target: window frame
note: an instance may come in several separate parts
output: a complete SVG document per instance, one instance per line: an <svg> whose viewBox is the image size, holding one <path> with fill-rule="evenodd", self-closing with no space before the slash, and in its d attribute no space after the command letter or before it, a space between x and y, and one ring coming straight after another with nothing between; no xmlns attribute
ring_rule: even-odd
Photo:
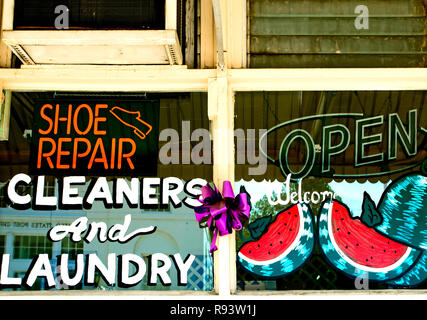
<svg viewBox="0 0 427 320"><path fill-rule="evenodd" d="M118 64L183 65L183 56L177 32L178 23L177 18L178 0L165 0L165 29L159 30L66 30L65 34L63 30L14 30L14 14L15 0L3 0L2 23L2 40L17 57L21 60L24 65L33 65L46 63L61 64L102 64L101 60L93 59L90 54L86 56L85 52L89 50L93 54L99 53L99 46L105 46L105 50L109 50L108 55L103 58L106 65L114 63L108 62L115 55ZM63 51L59 56L48 54L49 50L44 50L47 45ZM135 46L147 54L143 56L134 54ZM40 63L36 61L42 56L46 62ZM77 61L73 56L70 50L76 53ZM135 60L137 56L139 60Z"/></svg>
<svg viewBox="0 0 427 320"><path fill-rule="evenodd" d="M337 91L360 90L398 90L402 91L415 90L427 90L427 68L361 69L236 69L225 72L213 69L199 70L152 68L140 68L130 67L126 68L108 67L101 72L98 67L84 67L85 79L76 75L82 73L82 67L63 67L68 71L65 75L60 68L42 67L16 69L0 69L0 79L3 79L3 87L8 90L20 91L56 90L65 91L71 89L84 92L97 91L117 91L117 84L121 91L171 92L194 91L204 91L208 93L208 115L213 127L213 171L214 181L216 185L225 180L230 180L234 185L234 96L237 91L319 91L330 90ZM245 294L237 292L235 233L218 239L218 249L214 254L214 292L206 293L226 296L233 294ZM61 79L62 81L51 82L47 79ZM131 85L125 91L121 85Z"/></svg>

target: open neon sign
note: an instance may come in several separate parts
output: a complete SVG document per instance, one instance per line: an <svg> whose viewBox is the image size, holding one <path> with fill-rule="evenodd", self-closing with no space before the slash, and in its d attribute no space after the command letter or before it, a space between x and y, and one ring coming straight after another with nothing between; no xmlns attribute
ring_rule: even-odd
<svg viewBox="0 0 427 320"><path fill-rule="evenodd" d="M357 178L379 176L403 172L419 165L422 161L397 169L365 174L358 173L352 174L337 174L331 164L331 158L346 152L351 142L352 134L347 126L338 123L323 126L321 133L322 139L320 147L320 162L316 156L316 143L308 131L300 128L290 131L281 142L278 160L272 158L263 150L262 143L268 134L280 129L307 121L347 118L355 121L353 136L354 146L354 168L370 165L378 165L396 160L399 144L407 158L415 158L421 149L425 148L426 131L418 122L418 113L416 109L407 112L406 126L397 114L393 113L386 116L381 115L367 118L364 114L348 113L315 115L291 120L277 125L266 132L260 139L260 149L267 159L280 167L282 173L285 177L292 175L293 180L301 179L310 175L317 176L324 176L334 178ZM302 142L306 149L306 154L302 167L299 171L295 171L291 168L289 158L289 151L292 145L298 141ZM385 140L387 144L386 152L369 153L365 151L370 145L383 144ZM385 119L387 119L387 138L381 133L369 133L370 129L384 126ZM338 137L340 142L333 144L333 137ZM420 137L424 137L419 147ZM317 163L317 170L313 170Z"/></svg>

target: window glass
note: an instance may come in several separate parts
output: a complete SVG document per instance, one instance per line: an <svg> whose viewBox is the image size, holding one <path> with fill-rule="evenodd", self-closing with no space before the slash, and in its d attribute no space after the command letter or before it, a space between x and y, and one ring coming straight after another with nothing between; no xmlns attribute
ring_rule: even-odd
<svg viewBox="0 0 427 320"><path fill-rule="evenodd" d="M97 290L178 290L213 291L213 261L210 252L210 231L201 228L195 218L194 210L201 187L212 179L212 160L209 121L207 115L207 95L202 93L158 94L99 94L13 93L12 102L9 141L0 142L0 175L2 186L0 217L0 234L5 235L0 237L0 250L14 248L8 264L9 276L22 280L21 284L13 287L18 290L31 290L38 287L43 290L72 289ZM23 283L26 277L34 268L35 261L51 267L54 282L48 277L40 277L32 284ZM48 254L48 260L43 259L43 254Z"/></svg>
<svg viewBox="0 0 427 320"><path fill-rule="evenodd" d="M236 144L236 189L244 186L249 195L252 207L249 226L237 233L237 285L240 290L299 290L336 289L425 288L427 276L425 272L426 222L427 211L426 132L427 120L425 91L390 92L386 91L356 91L352 92L269 92L237 93L236 98L235 140Z"/></svg>
<svg viewBox="0 0 427 320"><path fill-rule="evenodd" d="M76 0L58 1L15 0L15 12L14 19L15 29L34 29L49 28L54 29L57 22L62 26L65 19L69 27L73 29L82 29L86 28L97 29L116 28L127 29L131 28L138 29L164 29L165 13L165 1L145 0L113 1L109 0L87 1ZM67 18L64 18L64 14L68 14Z"/></svg>

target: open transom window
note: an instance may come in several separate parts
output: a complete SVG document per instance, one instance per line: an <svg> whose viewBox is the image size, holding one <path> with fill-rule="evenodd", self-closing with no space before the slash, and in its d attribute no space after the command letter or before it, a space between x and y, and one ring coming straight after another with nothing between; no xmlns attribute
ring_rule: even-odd
<svg viewBox="0 0 427 320"><path fill-rule="evenodd" d="M183 55L178 35L183 33L177 28L184 28L182 21L182 10L178 10L178 5L182 5L181 1L174 0L160 1L149 0L143 1L58 1L6 0L4 6L3 39L24 64L105 64L128 65L183 65Z"/></svg>

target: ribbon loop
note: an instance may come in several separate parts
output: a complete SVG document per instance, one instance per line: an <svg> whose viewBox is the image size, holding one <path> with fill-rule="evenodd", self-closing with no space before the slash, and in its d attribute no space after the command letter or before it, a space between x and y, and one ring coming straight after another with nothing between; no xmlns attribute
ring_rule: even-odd
<svg viewBox="0 0 427 320"><path fill-rule="evenodd" d="M231 234L233 229L239 232L249 220L251 210L247 193L242 192L235 196L232 186L230 181L224 181L222 195L214 185L214 189L208 184L202 187L202 194L198 200L201 202L201 206L195 208L195 215L200 227L204 228L208 227L213 233L213 237L210 250L210 254L217 250L216 241L218 234L221 236Z"/></svg>

